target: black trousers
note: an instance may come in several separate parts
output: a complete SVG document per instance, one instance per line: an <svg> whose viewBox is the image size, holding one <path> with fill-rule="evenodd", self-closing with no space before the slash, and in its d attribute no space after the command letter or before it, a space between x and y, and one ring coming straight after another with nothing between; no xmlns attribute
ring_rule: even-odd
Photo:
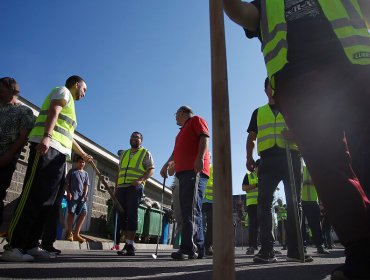
<svg viewBox="0 0 370 280"><path fill-rule="evenodd" d="M15 167L13 163L11 163L6 166L2 167L0 167L0 227L4 219L3 218L4 204L3 200L5 199L7 190L9 187L11 183L12 177L15 170Z"/></svg>
<svg viewBox="0 0 370 280"><path fill-rule="evenodd" d="M7 237L8 242L12 248L19 248L25 250L38 246L44 227L45 222L50 214L48 210L56 201L58 194L64 183L65 173L66 156L55 149L50 147L46 155L41 156L35 151L36 144L30 145L30 154L22 192L18 200L18 203L9 227Z"/></svg>
<svg viewBox="0 0 370 280"><path fill-rule="evenodd" d="M47 247L51 247L56 240L57 232L57 227L60 215L61 207L61 203L63 198L64 192L64 187L60 187L57 197L53 205L51 206L45 206L45 211L50 214L46 217L46 218L42 235L42 243L41 245L46 248Z"/></svg>
<svg viewBox="0 0 370 280"><path fill-rule="evenodd" d="M258 213L258 208L257 204L255 204L247 206L248 220L248 233L249 231L248 246L250 247L257 248L258 246L258 234L259 230Z"/></svg>
<svg viewBox="0 0 370 280"><path fill-rule="evenodd" d="M203 226L204 234L204 246L206 249L210 248L213 244L213 236L212 232L213 228L213 203L210 203L206 202L202 204Z"/></svg>
<svg viewBox="0 0 370 280"><path fill-rule="evenodd" d="M321 224L320 219L320 211L319 206L317 202L306 201L302 201L303 216L302 221L302 234L305 241L307 241L305 226L305 218L307 219L309 228L311 229L312 233L313 240L316 246L317 247L322 246L324 241L323 240L323 236Z"/></svg>
<svg viewBox="0 0 370 280"><path fill-rule="evenodd" d="M272 206L274 193L280 181L283 181L287 204L287 215L288 215L286 228L288 253L295 254L298 250L298 244L295 230L296 226L294 218L294 211L291 196L292 196L289 177L289 173L285 150L281 149L280 153L270 154L261 154L259 169L259 182L258 205L258 211L260 227L261 249L264 252L269 252L273 250L274 238L272 227ZM302 165L301 158L297 152L292 152L292 157L293 167L297 197L299 200L299 209L301 214L301 206L300 199L301 195Z"/></svg>

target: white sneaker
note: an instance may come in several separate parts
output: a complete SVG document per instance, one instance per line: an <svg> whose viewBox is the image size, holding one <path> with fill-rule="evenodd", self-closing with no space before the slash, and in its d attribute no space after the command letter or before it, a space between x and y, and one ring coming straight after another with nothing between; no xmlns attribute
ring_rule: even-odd
<svg viewBox="0 0 370 280"><path fill-rule="evenodd" d="M38 247L34 247L34 248L27 250L27 253L37 259L51 259L56 258L56 255L47 251L42 249L43 248Z"/></svg>
<svg viewBox="0 0 370 280"><path fill-rule="evenodd" d="M12 248L5 250L2 254L1 258L3 261L14 262L29 262L34 260L34 257L28 254L24 254L20 249L16 248Z"/></svg>

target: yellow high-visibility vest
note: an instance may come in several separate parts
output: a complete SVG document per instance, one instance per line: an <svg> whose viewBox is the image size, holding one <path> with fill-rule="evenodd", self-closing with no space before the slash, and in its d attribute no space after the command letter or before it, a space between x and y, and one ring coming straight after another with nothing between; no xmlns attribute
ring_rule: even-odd
<svg viewBox="0 0 370 280"><path fill-rule="evenodd" d="M129 149L123 152L121 158L120 163L120 167L118 181L118 185L125 184L129 184L143 176L143 175L146 171L143 166L143 163L144 157L147 152L148 151L144 148L142 147L136 151L134 155L130 158L131 149Z"/></svg>
<svg viewBox="0 0 370 280"><path fill-rule="evenodd" d="M204 198L208 200L213 201L213 167L210 163L210 175L205 189Z"/></svg>
<svg viewBox="0 0 370 280"><path fill-rule="evenodd" d="M246 206L252 205L256 205L258 202L258 187L256 187L256 188L246 192ZM251 172L253 173L249 173L248 176L249 185L257 185L258 183L258 178L255 172Z"/></svg>
<svg viewBox="0 0 370 280"><path fill-rule="evenodd" d="M257 125L258 129L257 138L257 146L258 154L277 145L280 148L285 148L285 141L281 132L284 130L288 130L284 119L280 111L276 117L268 104L258 108L257 117ZM290 149L298 150L296 145L290 142Z"/></svg>
<svg viewBox="0 0 370 280"><path fill-rule="evenodd" d="M63 107L59 115L54 128L52 132L52 139L58 142L68 149L72 149L72 145L73 141L74 131L77 125L76 115L75 110L74 99L71 93L70 94L69 102ZM51 102L51 96L54 92L60 88L54 88L50 94L46 98L41 108L41 111L36 119L34 127L31 131L29 135L30 138L34 136L41 137L44 135L45 122L47 118L49 109Z"/></svg>
<svg viewBox="0 0 370 280"><path fill-rule="evenodd" d="M277 205L277 206L274 207L278 209L277 216L277 220L280 221L283 219L284 220L288 219L287 218L287 209L285 207Z"/></svg>
<svg viewBox="0 0 370 280"><path fill-rule="evenodd" d="M302 201L309 201L318 202L318 197L316 189L312 182L311 176L310 175L306 166L304 166L303 176L302 195Z"/></svg>
<svg viewBox="0 0 370 280"><path fill-rule="evenodd" d="M334 2L327 0L317 0L325 16L331 24L333 30L341 44L348 60L353 64L366 65L370 65L370 35L362 14L357 0L339 0ZM261 28L262 45L262 49L269 78L272 80L273 76L279 71L288 63L287 58L288 49L287 36L287 25L285 15L285 0L261 0L261 20L260 24Z"/></svg>

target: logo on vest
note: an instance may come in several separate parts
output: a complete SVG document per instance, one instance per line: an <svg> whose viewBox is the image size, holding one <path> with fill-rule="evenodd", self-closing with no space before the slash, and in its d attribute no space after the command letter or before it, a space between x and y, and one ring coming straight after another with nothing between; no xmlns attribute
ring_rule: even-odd
<svg viewBox="0 0 370 280"><path fill-rule="evenodd" d="M354 54L353 57L355 59L370 58L370 52L358 52Z"/></svg>

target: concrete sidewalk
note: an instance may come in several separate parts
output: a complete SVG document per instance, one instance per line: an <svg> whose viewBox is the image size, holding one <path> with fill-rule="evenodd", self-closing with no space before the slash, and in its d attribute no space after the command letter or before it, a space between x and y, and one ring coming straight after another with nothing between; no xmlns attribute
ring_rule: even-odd
<svg viewBox="0 0 370 280"><path fill-rule="evenodd" d="M84 234L80 234L87 240L87 242L81 243L74 241L73 242L66 240L58 240L54 243L54 247L61 250L109 250L113 247L114 243L112 240L92 236ZM141 250L151 250L156 249L156 244L136 243L135 244L136 249ZM173 245L159 244L158 250L173 250ZM124 246L121 244L120 249Z"/></svg>

